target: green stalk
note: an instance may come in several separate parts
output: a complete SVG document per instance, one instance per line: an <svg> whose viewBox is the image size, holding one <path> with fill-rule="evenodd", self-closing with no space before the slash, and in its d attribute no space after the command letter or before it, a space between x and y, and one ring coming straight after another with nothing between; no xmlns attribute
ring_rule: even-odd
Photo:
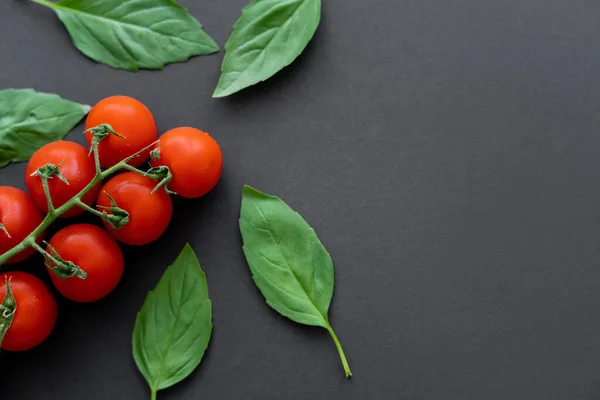
<svg viewBox="0 0 600 400"><path fill-rule="evenodd" d="M93 214L101 218L104 218L104 214L96 209L86 204L82 201L80 200L76 200L76 205Z"/></svg>
<svg viewBox="0 0 600 400"><path fill-rule="evenodd" d="M49 214L55 211L55 210L52 199L51 198L48 183L48 178L45 176L40 176L42 182L44 193L46 197L47 201L48 212Z"/></svg>
<svg viewBox="0 0 600 400"><path fill-rule="evenodd" d="M347 378L350 378L352 375L349 364L347 360L344 352L340 342L338 338L330 324L328 322L327 327L326 327L332 338L335 344L339 354L345 373Z"/></svg>

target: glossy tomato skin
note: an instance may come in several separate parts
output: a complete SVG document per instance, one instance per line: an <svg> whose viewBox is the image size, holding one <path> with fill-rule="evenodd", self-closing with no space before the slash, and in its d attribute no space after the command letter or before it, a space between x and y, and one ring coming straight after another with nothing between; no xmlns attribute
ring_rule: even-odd
<svg viewBox="0 0 600 400"><path fill-rule="evenodd" d="M11 287L17 307L13 321L2 342L2 349L10 351L23 351L28 350L40 344L49 336L55 325L57 317L57 306L54 298L46 286L39 278L24 272L17 271L0 274L0 302L6 294L6 278L10 278Z"/></svg>
<svg viewBox="0 0 600 400"><path fill-rule="evenodd" d="M187 198L196 198L204 195L214 188L221 176L223 162L221 149L215 140L207 133L191 127L180 127L171 130L162 135L159 140L159 159L150 161L153 167L164 165L169 167L173 175L173 178L168 187L178 195Z"/></svg>
<svg viewBox="0 0 600 400"><path fill-rule="evenodd" d="M44 192L41 177L32 175L39 168L49 163L57 165L63 162L59 169L70 184L67 185L54 175L48 182L54 207L59 208L88 185L94 178L96 173L94 159L84 147L74 142L66 141L57 141L48 144L36 151L30 160L26 169L25 178L27 187L35 204L46 213L48 209L47 202ZM101 185L97 184L81 200L88 205L93 205ZM83 213L84 209L80 207L73 207L60 217L71 217Z"/></svg>
<svg viewBox="0 0 600 400"><path fill-rule="evenodd" d="M164 233L172 217L172 201L168 193L162 188L153 193L151 193L158 183L150 178L131 172L125 172L114 177L105 183L98 198L98 205L104 207L110 207L109 194L115 201L117 206L129 213L129 221L124 227L114 230L105 222L105 227L118 241L132 245L144 245L154 241Z"/></svg>
<svg viewBox="0 0 600 400"><path fill-rule="evenodd" d="M89 113L86 122L86 130L105 123L110 124L114 130L125 138L109 135L99 143L99 154L102 167L109 168L153 143L157 138L157 127L153 116L149 109L141 102L133 98L125 96L113 96L104 99L97 103ZM130 165L138 167L149 158L149 150L128 162ZM86 136L87 144L91 146L92 134L87 131Z"/></svg>
<svg viewBox="0 0 600 400"><path fill-rule="evenodd" d="M0 186L0 222L10 234L10 238L5 232L0 231L0 254L4 253L20 243L26 237L43 221L43 215L34 203L30 196L25 192L17 188L6 186ZM30 247L9 259L6 264L11 264L23 261L36 251ZM38 243L42 240L43 234L37 238Z"/></svg>
<svg viewBox="0 0 600 400"><path fill-rule="evenodd" d="M73 262L87 273L87 279L81 279L76 277L61 279L52 272L48 271L55 286L62 295L75 302L93 302L103 298L112 292L122 277L124 266L124 260L122 252L117 243L106 231L94 225L88 224L75 224L62 229L52 237L49 243L64 260Z"/></svg>

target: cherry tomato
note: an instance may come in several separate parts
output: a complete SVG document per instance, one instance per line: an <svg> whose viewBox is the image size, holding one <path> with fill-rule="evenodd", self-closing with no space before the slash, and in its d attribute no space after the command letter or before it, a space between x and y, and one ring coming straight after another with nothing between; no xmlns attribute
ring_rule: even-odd
<svg viewBox="0 0 600 400"><path fill-rule="evenodd" d="M186 198L196 198L204 195L214 188L220 178L222 170L222 152L216 141L207 133L191 127L180 127L171 130L162 135L156 147L158 157L150 161L153 167L164 165L168 166L173 174L173 178L169 184L169 188L179 195Z"/></svg>
<svg viewBox="0 0 600 400"><path fill-rule="evenodd" d="M54 207L59 208L88 185L94 178L96 173L94 159L82 145L68 141L55 141L44 146L34 153L27 166L25 174L26 185L36 205L44 211L48 211L47 201L44 192L41 177L32 175L39 168L49 163L56 165L60 165L59 169L68 182L68 185L55 176L48 180L49 188ZM82 201L89 206L93 204L100 188L99 183L83 197ZM83 213L84 209L80 207L74 207L60 216L62 217L71 217Z"/></svg>
<svg viewBox="0 0 600 400"><path fill-rule="evenodd" d="M16 188L7 186L0 186L0 222L7 231L0 231L0 254L4 253L20 243L24 239L43 221L43 215L26 192ZM31 246L25 250L10 258L6 264L10 264L22 261L32 255L35 251ZM37 238L38 242L42 239L43 234Z"/></svg>
<svg viewBox="0 0 600 400"><path fill-rule="evenodd" d="M102 167L109 168L153 143L157 138L157 128L153 115L145 105L136 99L125 96L114 96L103 99L91 109L86 121L86 130L107 122L122 138L112 135L107 136L99 144L99 156ZM148 159L150 150L128 162L133 166L139 166ZM92 142L92 134L88 131L85 136L89 147Z"/></svg>
<svg viewBox="0 0 600 400"><path fill-rule="evenodd" d="M107 194L111 196L119 207L129 213L129 222L124 226L116 230L111 228L109 224L105 223L106 228L118 241L132 245L144 245L156 240L166 230L172 215L172 200L166 191L162 187L153 193L151 193L158 183L148 177L143 176L134 172L125 172L110 179L103 187L98 199L98 205L102 207L110 207L111 203Z"/></svg>
<svg viewBox="0 0 600 400"><path fill-rule="evenodd" d="M104 230L96 226L88 224L75 224L62 229L53 236L49 243L63 260L72 262L78 266L87 273L87 279L82 279L75 277L62 279L49 270L50 276L57 290L64 296L71 300L78 302L89 302L96 301L105 297L115 288L122 276L124 265L124 260L122 252L115 240Z"/></svg>
<svg viewBox="0 0 600 400"><path fill-rule="evenodd" d="M57 318L57 308L55 300L49 290L41 280L28 273L16 271L0 274L0 303L4 298L6 291L6 279L9 278L16 305L16 309L13 321L2 342L2 349L10 351L23 351L28 350L42 343L49 335L53 329Z"/></svg>

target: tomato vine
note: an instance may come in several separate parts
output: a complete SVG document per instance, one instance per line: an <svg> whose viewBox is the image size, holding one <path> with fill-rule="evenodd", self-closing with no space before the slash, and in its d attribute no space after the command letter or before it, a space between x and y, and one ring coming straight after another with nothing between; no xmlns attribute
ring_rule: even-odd
<svg viewBox="0 0 600 400"><path fill-rule="evenodd" d="M115 201L111 199L111 207L103 207L99 210L85 204L82 199L92 188L117 171L126 170L138 173L158 181L155 191L161 188L168 191L166 184L172 179L172 175L168 167L152 168L146 172L138 169L128 164L130 160L153 148L159 141L154 142L109 168L103 171L100 164L98 146L101 141L110 135L120 137L109 124L103 124L86 130L94 136L91 144L90 153L94 158L96 170L95 177L78 193L69 200L59 207L55 208L50 193L48 183L49 179L59 179L69 184L60 171L60 164L56 165L49 163L37 169L33 174L40 177L48 204L48 213L39 225L17 245L0 255L0 265L4 264L13 256L28 248L32 247L43 255L47 265L51 266L52 272L62 278L75 277L85 279L87 275L83 270L73 263L64 260L50 247L47 252L35 240L59 217L73 207L78 206L98 216L116 229L123 227L129 221L129 215L127 211L119 208ZM10 237L10 232L3 232Z"/></svg>

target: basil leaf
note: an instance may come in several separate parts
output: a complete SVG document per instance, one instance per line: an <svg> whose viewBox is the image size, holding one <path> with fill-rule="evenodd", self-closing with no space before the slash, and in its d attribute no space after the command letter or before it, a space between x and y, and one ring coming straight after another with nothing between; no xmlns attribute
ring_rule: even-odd
<svg viewBox="0 0 600 400"><path fill-rule="evenodd" d="M132 341L134 358L138 368L148 383L154 399L157 391L172 386L187 377L200 363L210 340L212 329L212 306L209 297L206 277L192 248L187 244L175 261L166 271L153 291L149 293L136 319Z"/></svg>
<svg viewBox="0 0 600 400"><path fill-rule="evenodd" d="M225 46L226 52L222 66L222 73L213 97L224 97L269 78L294 61L302 52L313 36L320 22L321 6L321 0L255 0L243 9L241 17L235 24L231 35Z"/></svg>
<svg viewBox="0 0 600 400"><path fill-rule="evenodd" d="M338 350L347 378L352 375L340 343L329 322L328 311L333 294L334 284L334 270L331 258L314 231L302 217L279 198L264 193L245 185L242 195L240 226L243 242L243 249L254 281L271 307L286 317L298 323L326 328L332 336Z"/></svg>
<svg viewBox="0 0 600 400"><path fill-rule="evenodd" d="M76 47L89 58L115 68L136 71L140 68L161 69L168 63L187 61L191 56L215 53L219 50L218 44L202 30L202 25L181 6L171 0L63 0L57 3L52 3L46 0L33 0L38 3L53 9L66 27Z"/></svg>
<svg viewBox="0 0 600 400"><path fill-rule="evenodd" d="M18 162L27 161L35 151L46 144L63 138L89 111L90 107L63 99L57 95L38 92L31 89L8 89L0 91L0 168L5 166L11 162Z"/></svg>

